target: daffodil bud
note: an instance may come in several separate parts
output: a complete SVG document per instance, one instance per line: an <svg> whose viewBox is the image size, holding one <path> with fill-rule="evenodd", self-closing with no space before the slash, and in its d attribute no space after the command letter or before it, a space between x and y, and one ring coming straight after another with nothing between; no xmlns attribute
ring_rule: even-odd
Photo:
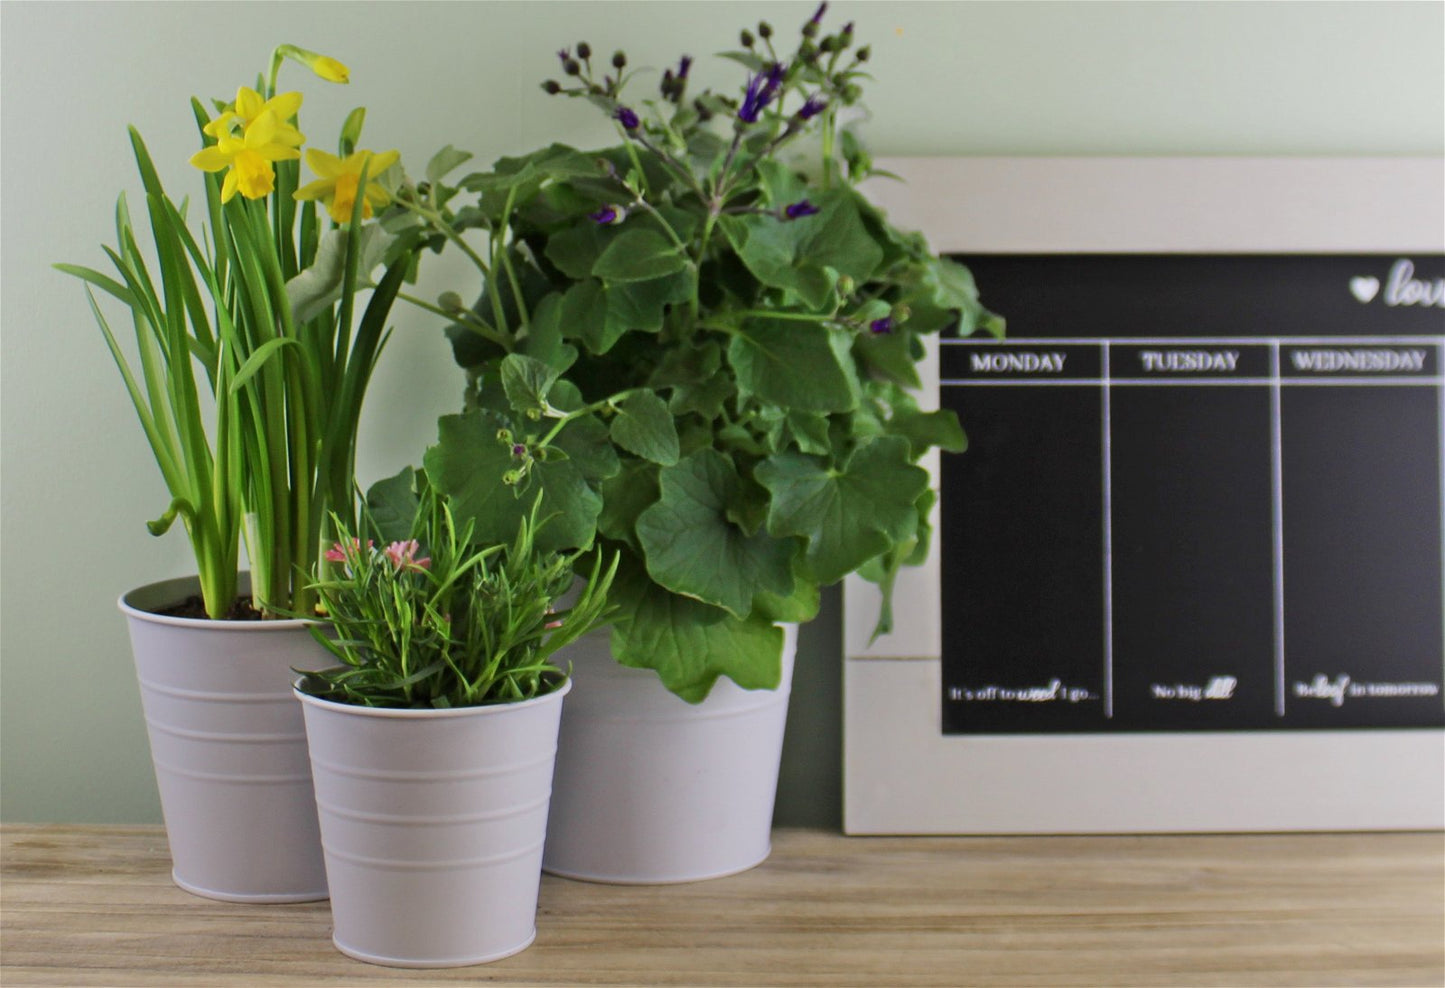
<svg viewBox="0 0 1445 988"><path fill-rule="evenodd" d="M319 77L327 81L340 84L349 84L349 68L334 58L291 45L282 45L277 48L277 55L290 58L306 66Z"/></svg>
<svg viewBox="0 0 1445 988"><path fill-rule="evenodd" d="M344 154L349 154L353 152L360 141L361 132L363 128L366 112L365 107L357 107L347 117L341 129L340 138L341 147Z"/></svg>

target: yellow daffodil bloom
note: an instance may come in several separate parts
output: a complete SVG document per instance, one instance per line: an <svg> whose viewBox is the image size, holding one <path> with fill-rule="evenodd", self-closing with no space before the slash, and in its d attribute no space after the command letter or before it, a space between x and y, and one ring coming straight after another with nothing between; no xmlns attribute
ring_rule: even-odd
<svg viewBox="0 0 1445 988"><path fill-rule="evenodd" d="M223 202L229 201L238 190L247 199L261 199L273 190L275 177L272 161L298 159L301 154L293 144L281 139L281 126L272 110L262 111L245 129L242 136L222 132L216 145L205 148L191 158L189 163L202 170L213 173L229 168L224 180L221 197Z"/></svg>
<svg viewBox="0 0 1445 988"><path fill-rule="evenodd" d="M304 137L291 122L296 117L302 102L302 94L298 92L283 93L265 101L255 90L244 86L239 88L234 103L227 107L218 117L203 128L204 133L218 139L222 136L232 134L238 121L242 130L253 124L263 113L270 112L277 122L275 141L297 147L304 143Z"/></svg>
<svg viewBox="0 0 1445 988"><path fill-rule="evenodd" d="M343 159L313 148L306 152L306 162L319 178L294 192L297 200L323 200L333 221L338 224L348 222L351 218L356 201L363 166L367 169L369 179L366 186L362 206L362 219L373 216L373 206L380 208L390 201L388 193L374 179L398 161L400 152L394 150L381 153L359 150Z"/></svg>

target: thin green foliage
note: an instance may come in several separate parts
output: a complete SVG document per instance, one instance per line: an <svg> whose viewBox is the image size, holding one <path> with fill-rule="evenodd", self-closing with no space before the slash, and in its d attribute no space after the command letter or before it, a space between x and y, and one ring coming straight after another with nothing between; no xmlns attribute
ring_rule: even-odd
<svg viewBox="0 0 1445 988"><path fill-rule="evenodd" d="M394 708L455 708L526 700L553 691L567 674L551 660L557 651L608 619L607 593L617 570L617 556L605 567L600 548L591 557L590 574L565 610L553 610L574 585L573 568L582 569L581 554L544 553L536 547L540 502L524 517L511 544L480 546L473 543L473 523L458 524L447 499L433 492L422 478L423 490L410 538L380 548L369 538L364 545L337 521L343 538L326 557L340 564L338 573L313 584L330 618L331 629L313 628L313 634L343 665L339 668L306 673L300 688L311 695L350 704Z"/></svg>
<svg viewBox="0 0 1445 988"><path fill-rule="evenodd" d="M307 584L330 534L323 526L333 515L355 528L354 451L362 401L385 337L385 321L413 260L406 245L363 252L363 232L379 225L365 222L365 195L357 195L350 217L336 216L332 235L341 237L340 297L305 300L306 319L295 314L303 305L293 284L315 260L324 236L314 203L293 201L300 182L300 163L292 157L274 161L274 188L267 194L226 196L221 173L206 173L201 235L191 233L185 201L178 206L166 192L140 133L130 127L131 145L144 189L148 231L137 228L123 194L116 208L116 246L104 248L119 278L82 266L62 264L56 268L84 280L93 313L118 368L170 494L169 505L148 528L160 536L179 518L190 537L208 616L223 617L237 599L240 543L245 539L255 605L267 616L314 612L314 594ZM134 357L128 356L95 298L96 290L127 307L135 330ZM191 101L206 153L218 150L215 127L235 118L234 105L213 121L200 100ZM322 56L281 45L259 99L275 98L275 73L283 55L310 65ZM355 146L357 126L349 120L344 144ZM370 283L371 270L383 262L387 268L377 284ZM357 305L359 291L373 289L364 308ZM140 249L148 241L152 263Z"/></svg>

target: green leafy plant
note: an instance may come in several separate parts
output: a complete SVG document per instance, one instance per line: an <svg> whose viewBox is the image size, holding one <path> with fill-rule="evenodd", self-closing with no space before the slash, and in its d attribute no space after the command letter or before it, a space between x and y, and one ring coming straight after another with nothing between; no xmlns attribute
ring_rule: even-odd
<svg viewBox="0 0 1445 988"><path fill-rule="evenodd" d="M384 323L412 258L370 220L374 206L391 198L377 179L395 163L397 154L355 150L365 111L354 111L341 129L340 158L309 148L306 160L319 179L300 186L299 92L276 94L276 76L285 58L299 61L330 82L347 82L347 69L331 58L284 44L276 49L260 91L241 86L234 103L216 103L213 118L198 99L191 103L204 146L190 161L206 173L200 235L192 232L187 201L176 204L165 191L141 135L131 127L130 139L143 184L155 276L123 194L116 205L116 245L105 249L118 277L73 264L56 267L85 281L92 310L117 365L170 493L170 504L149 530L160 536L179 518L190 537L207 615L218 619L229 614L237 598L240 540L245 537L255 604L265 617L312 612L313 595L306 585L326 536L322 523L333 513L354 524L354 450L363 395L384 340ZM95 298L94 288L125 305L134 327L135 358L128 358ZM330 230L318 218L317 200L328 206ZM358 291L374 288L358 318ZM385 262L385 272L374 286L369 274Z"/></svg>
<svg viewBox="0 0 1445 988"><path fill-rule="evenodd" d="M487 538L509 531L535 497L558 520L547 535L553 547L585 546L595 538L621 553L612 648L623 665L653 668L677 695L698 702L721 674L748 688L772 688L780 681L781 621L805 621L817 613L819 589L855 571L889 589L899 568L925 557L933 493L919 460L931 447L960 452L966 440L953 412L921 410L913 397L925 337L945 329L1002 333L1002 321L983 309L967 269L932 254L922 236L897 231L855 186L874 172L868 153L841 121L860 98L869 49L856 47L852 24L823 35L824 4L803 26L794 51L780 55L770 25L741 33L742 48L723 55L749 73L739 96L689 92L690 58L663 74L658 97L635 101L625 92L635 78L622 51L600 70L586 43L558 53L566 81L544 83L547 93L589 100L615 121L621 143L586 154L558 143L449 182L466 155L448 148L434 159L425 184L399 197L433 247L456 244L476 263L484 285L474 306L449 292L432 308L455 321L448 334L470 381L466 410L439 422L439 441L425 456L426 475ZM469 245L470 231L482 231L483 247Z"/></svg>
<svg viewBox="0 0 1445 988"><path fill-rule="evenodd" d="M340 668L305 673L300 689L313 696L357 705L405 708L451 708L520 701L550 692L565 680L565 673L550 660L554 653L607 619L607 594L617 569L617 557L604 569L601 550L591 554L591 570L565 611L553 608L572 589L581 554L545 553L537 548L537 534L546 527L536 503L520 522L514 539L507 545L476 546L472 521L458 524L450 505L421 480L423 488L408 537L378 548L375 541L350 536L338 520L342 538L325 556L340 571L315 583L329 618L331 629L312 628L313 635L344 664Z"/></svg>

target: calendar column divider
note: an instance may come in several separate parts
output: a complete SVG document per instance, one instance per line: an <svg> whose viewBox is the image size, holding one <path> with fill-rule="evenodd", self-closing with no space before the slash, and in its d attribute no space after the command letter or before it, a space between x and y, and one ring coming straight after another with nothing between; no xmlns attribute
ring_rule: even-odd
<svg viewBox="0 0 1445 988"><path fill-rule="evenodd" d="M1278 717L1285 717L1286 709L1284 602L1284 579L1282 433L1282 380L1281 341L1277 338L1271 341L1271 425L1273 561L1274 567L1274 606L1275 712Z"/></svg>
<svg viewBox="0 0 1445 988"><path fill-rule="evenodd" d="M1102 466L1103 496L1102 508L1104 623L1104 695L1103 699L1105 719L1112 719L1114 711L1113 654L1112 491L1111 409L1111 359L1110 340L1100 340L1101 350Z"/></svg>

